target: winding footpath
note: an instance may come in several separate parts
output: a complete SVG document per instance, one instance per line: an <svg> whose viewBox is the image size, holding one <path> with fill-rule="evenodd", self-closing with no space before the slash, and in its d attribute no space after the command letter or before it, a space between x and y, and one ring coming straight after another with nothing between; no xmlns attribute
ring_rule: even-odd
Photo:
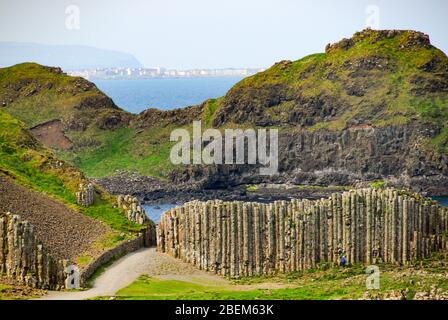
<svg viewBox="0 0 448 320"><path fill-rule="evenodd" d="M141 275L146 275L164 280L175 280L188 282L218 288L225 288L229 290L275 289L292 287L292 284L276 283L261 283L246 285L237 285L233 284L228 280L212 273L199 270L191 265L169 256L163 253L157 252L155 248L144 248L127 255L118 260L104 271L94 282L92 288L84 291L51 291L46 295L39 298L39 300L80 300L89 299L102 296L114 296L116 292L132 283Z"/></svg>
<svg viewBox="0 0 448 320"><path fill-rule="evenodd" d="M145 275L169 279L179 279L194 282L194 279L201 279L201 281L209 281L217 284L228 285L228 281L215 275L202 271L198 270L191 266L167 255L157 252L155 248L144 248L127 255L118 260L104 271L95 281L91 289L83 291L51 291L46 295L40 298L40 300L78 300L89 299L101 296L113 296L119 290L129 285L133 282L141 275Z"/></svg>

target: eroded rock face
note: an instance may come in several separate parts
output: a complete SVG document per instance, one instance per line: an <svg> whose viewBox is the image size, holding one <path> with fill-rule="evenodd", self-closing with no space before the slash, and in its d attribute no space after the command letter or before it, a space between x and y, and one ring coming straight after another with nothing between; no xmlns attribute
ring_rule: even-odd
<svg viewBox="0 0 448 320"><path fill-rule="evenodd" d="M201 116L202 110L203 112L202 106L191 106L184 108L180 109L168 110L161 110L153 108L149 108L141 113L132 120L131 125L135 126L139 128L157 127L161 127L169 125L174 125L179 126L191 124L194 120L198 120Z"/></svg>
<svg viewBox="0 0 448 320"><path fill-rule="evenodd" d="M425 141L439 133L440 128L433 126L391 126L383 128L376 128L370 125L362 124L353 124L352 126L339 132L321 130L314 132L300 130L285 132L280 129L279 142L279 173L272 176L261 176L259 172L259 165L240 165L192 166L174 171L171 176L171 180L175 183L182 183L200 181L207 187L212 188L243 184L274 183L307 184L316 185L353 185L361 181L369 181L381 179L387 180L393 185L406 188L412 188L416 191L426 191L434 195L446 195L448 191L448 156L431 150Z"/></svg>
<svg viewBox="0 0 448 320"><path fill-rule="evenodd" d="M63 123L57 119L39 125L32 128L30 130L33 135L46 146L50 148L58 148L62 150L67 150L72 147L72 143L69 138L65 135Z"/></svg>

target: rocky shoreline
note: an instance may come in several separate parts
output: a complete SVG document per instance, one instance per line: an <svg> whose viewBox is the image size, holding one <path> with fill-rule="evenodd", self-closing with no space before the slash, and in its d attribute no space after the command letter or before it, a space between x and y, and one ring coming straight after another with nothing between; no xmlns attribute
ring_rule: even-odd
<svg viewBox="0 0 448 320"><path fill-rule="evenodd" d="M339 192L341 193L352 188L364 188L372 185L373 181L359 182L353 185L342 186L314 185L298 185L282 181L278 183L240 184L231 185L227 186L223 185L210 185L204 181L196 182L178 183L167 181L163 181L150 177L124 171L120 171L113 177L94 179L94 181L103 187L110 193L115 195L128 194L138 198L142 204L155 205L169 203L183 203L195 200L203 201L219 199L225 201L242 201L268 203L280 200L301 199L315 200L329 197L332 193ZM425 196L439 196L444 197L448 196L448 190L440 189L435 190L428 188L410 188L408 184L402 183L402 179L390 179L378 181L385 186L410 190L420 193Z"/></svg>
<svg viewBox="0 0 448 320"><path fill-rule="evenodd" d="M242 201L268 203L280 200L301 199L305 199L314 200L329 197L332 193L345 191L354 186L312 186L285 184L272 184L238 185L216 188L211 188L199 183L185 183L177 184L158 180L151 177L144 176L140 176L134 173L129 173L121 172L115 176L98 179L94 181L106 189L109 193L117 195L122 194L129 194L137 197L142 204L184 203L189 201L196 200L204 201L217 199L225 201Z"/></svg>

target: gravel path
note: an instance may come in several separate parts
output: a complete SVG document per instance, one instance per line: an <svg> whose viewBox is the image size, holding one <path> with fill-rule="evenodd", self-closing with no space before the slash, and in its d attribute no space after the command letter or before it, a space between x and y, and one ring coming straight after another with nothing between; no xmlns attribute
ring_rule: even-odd
<svg viewBox="0 0 448 320"><path fill-rule="evenodd" d="M176 277L185 276L196 278L207 279L215 283L228 284L226 280L214 275L198 270L191 266L167 255L157 252L155 248L144 248L123 257L117 261L111 266L100 276L95 281L92 288L86 291L70 292L59 292L53 291L40 299L47 300L79 300L92 298L100 296L109 296L113 295L119 290L127 286L136 280L141 275L171 277Z"/></svg>
<svg viewBox="0 0 448 320"><path fill-rule="evenodd" d="M91 289L85 291L69 292L65 292L53 291L39 299L46 300L79 300L88 299L100 296L113 296L119 290L129 285L133 282L141 275L146 275L166 280L176 280L189 282L209 286L215 286L232 290L273 289L291 287L291 285L280 283L262 283L250 285L234 285L227 280L217 275L199 270L188 264L162 253L157 252L155 248L143 248L133 253L126 255L107 268L103 274L96 279Z"/></svg>

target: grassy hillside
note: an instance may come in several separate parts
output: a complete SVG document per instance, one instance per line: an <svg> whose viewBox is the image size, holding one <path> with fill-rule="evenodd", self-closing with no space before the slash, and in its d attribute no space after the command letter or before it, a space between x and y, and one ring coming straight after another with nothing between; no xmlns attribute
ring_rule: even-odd
<svg viewBox="0 0 448 320"><path fill-rule="evenodd" d="M11 67L0 69L0 108L24 123L26 128L31 128L51 120L58 119L62 121L65 129L63 134L74 144L70 150L63 150L57 147L53 149L59 157L77 166L90 177L100 177L112 175L117 171L125 169L136 170L142 174L165 178L172 167L167 161L170 149L169 134L174 127L168 124L162 128L147 127L143 129L138 128L139 125L128 125L131 120L138 122L138 118L120 109L93 84L81 78L68 76L62 73L59 69L47 67L32 63L25 63Z"/></svg>
<svg viewBox="0 0 448 320"><path fill-rule="evenodd" d="M119 241L121 237L117 234L124 232L121 238L127 234L137 232L141 228L129 222L121 211L113 207L113 200L111 196L97 188L94 206L86 208L77 205L75 194L80 183L86 181L82 173L77 169L57 159L51 151L45 148L35 139L29 133L22 122L14 118L3 110L0 110L0 172L12 178L15 182L37 191L41 192L63 203L71 208L88 216L102 221L116 231L113 241Z"/></svg>
<svg viewBox="0 0 448 320"><path fill-rule="evenodd" d="M62 151L58 153L62 158L82 169L87 176L96 177L102 177L114 175L117 170L123 170L136 171L142 174L162 178L166 177L172 167L171 163L167 161L172 144L169 140L169 135L174 126L160 128L150 128L140 131L130 127L117 129L112 131L104 131L95 135L95 138L102 142L100 145L81 148L76 150ZM73 134L67 134L72 138ZM78 139L84 139L81 135Z"/></svg>
<svg viewBox="0 0 448 320"><path fill-rule="evenodd" d="M113 115L124 117L127 113L115 106L111 99L106 96L92 83L80 77L73 77L65 75L59 68L47 67L32 63L25 63L6 68L0 69L0 104L12 115L23 121L27 127L32 127L50 120L59 119L74 127L78 124L78 127L101 126L101 122L105 117Z"/></svg>

